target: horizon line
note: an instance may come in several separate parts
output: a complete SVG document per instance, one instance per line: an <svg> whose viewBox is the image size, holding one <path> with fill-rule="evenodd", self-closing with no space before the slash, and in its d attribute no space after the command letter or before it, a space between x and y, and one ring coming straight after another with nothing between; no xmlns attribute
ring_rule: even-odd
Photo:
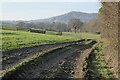
<svg viewBox="0 0 120 80"><path fill-rule="evenodd" d="M29 21L42 19L48 19L54 17L60 16L71 12L78 12L91 14L97 13L98 15L98 12L90 12L78 11L68 11L70 12L65 12L67 13L60 14L53 16L45 18L32 19L10 19L12 20L6 19L4 19L0 18L3 20L0 20L1 21Z"/></svg>

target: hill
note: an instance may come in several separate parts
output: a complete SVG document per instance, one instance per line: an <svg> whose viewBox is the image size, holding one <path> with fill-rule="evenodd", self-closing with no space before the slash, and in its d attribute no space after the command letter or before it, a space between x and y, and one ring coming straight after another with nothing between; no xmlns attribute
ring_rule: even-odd
<svg viewBox="0 0 120 80"><path fill-rule="evenodd" d="M73 11L62 15L56 16L49 18L43 19L33 20L30 22L59 22L66 23L70 21L70 20L74 18L79 19L83 22L85 22L92 19L97 18L95 17L99 14L95 13L89 13L79 12Z"/></svg>
<svg viewBox="0 0 120 80"><path fill-rule="evenodd" d="M96 13L87 13L81 12L71 11L71 12L56 16L44 19L38 19L34 20L22 21L26 23L31 23L31 22L35 23L44 22L51 22L49 23L56 22L67 23L72 19L74 18L79 19L83 22L90 21L88 20L95 19L96 18L98 14ZM4 21L0 21L1 22L2 22L2 25L11 25L11 26L15 25L20 22L21 22L21 20L17 21L13 20L12 21L8 20L4 20Z"/></svg>

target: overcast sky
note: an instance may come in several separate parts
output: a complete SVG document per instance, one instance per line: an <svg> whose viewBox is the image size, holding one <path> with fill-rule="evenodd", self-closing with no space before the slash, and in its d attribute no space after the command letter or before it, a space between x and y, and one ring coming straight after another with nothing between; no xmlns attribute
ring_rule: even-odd
<svg viewBox="0 0 120 80"><path fill-rule="evenodd" d="M28 20L41 19L50 17L59 15L72 11L84 12L89 13L97 13L99 9L101 6L101 5L98 1L94 2L71 2L73 1L69 2L53 2L55 1L51 2L33 2L29 1L23 2L9 2L5 1L7 2L2 3L2 10L0 10L0 14L1 12L2 14L0 17L0 19L5 20Z"/></svg>

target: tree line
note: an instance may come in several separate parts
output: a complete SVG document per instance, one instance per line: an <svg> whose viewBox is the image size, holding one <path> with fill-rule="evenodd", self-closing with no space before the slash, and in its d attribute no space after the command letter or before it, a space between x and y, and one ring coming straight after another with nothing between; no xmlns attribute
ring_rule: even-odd
<svg viewBox="0 0 120 80"><path fill-rule="evenodd" d="M50 31L56 31L60 34L62 34L62 32L72 32L76 33L83 32L88 32L97 33L95 32L99 33L100 31L100 20L98 18L90 20L86 22L83 22L79 19L73 18L75 19L71 19L68 23L54 22L31 22L27 21L29 22L23 21L19 21L17 24L13 25L18 27L16 27L18 31L19 30L25 30L30 31L30 29L34 28L35 29L39 29L45 31L43 30ZM7 25L3 24L1 25L5 26Z"/></svg>
<svg viewBox="0 0 120 80"><path fill-rule="evenodd" d="M29 30L29 29L33 28L47 30L61 32L71 32L72 31L76 33L79 32L80 29L83 23L83 22L80 21L80 19L72 19L66 24L67 23L55 22L51 22L53 23L47 22L41 22L37 23L31 22L27 23L22 21L17 24L16 27L17 25L19 30L20 28L23 29Z"/></svg>

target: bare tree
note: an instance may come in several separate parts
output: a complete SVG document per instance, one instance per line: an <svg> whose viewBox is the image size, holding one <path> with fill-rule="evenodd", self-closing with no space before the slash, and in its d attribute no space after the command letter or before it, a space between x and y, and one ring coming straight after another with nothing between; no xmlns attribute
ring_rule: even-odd
<svg viewBox="0 0 120 80"><path fill-rule="evenodd" d="M71 19L68 23L68 28L69 26L72 30L73 28L75 33L78 32L79 32L81 25L82 27L83 22L80 21L80 19Z"/></svg>
<svg viewBox="0 0 120 80"><path fill-rule="evenodd" d="M57 30L59 35L62 35L63 28L62 23L58 22L57 23L56 21L55 26Z"/></svg>

